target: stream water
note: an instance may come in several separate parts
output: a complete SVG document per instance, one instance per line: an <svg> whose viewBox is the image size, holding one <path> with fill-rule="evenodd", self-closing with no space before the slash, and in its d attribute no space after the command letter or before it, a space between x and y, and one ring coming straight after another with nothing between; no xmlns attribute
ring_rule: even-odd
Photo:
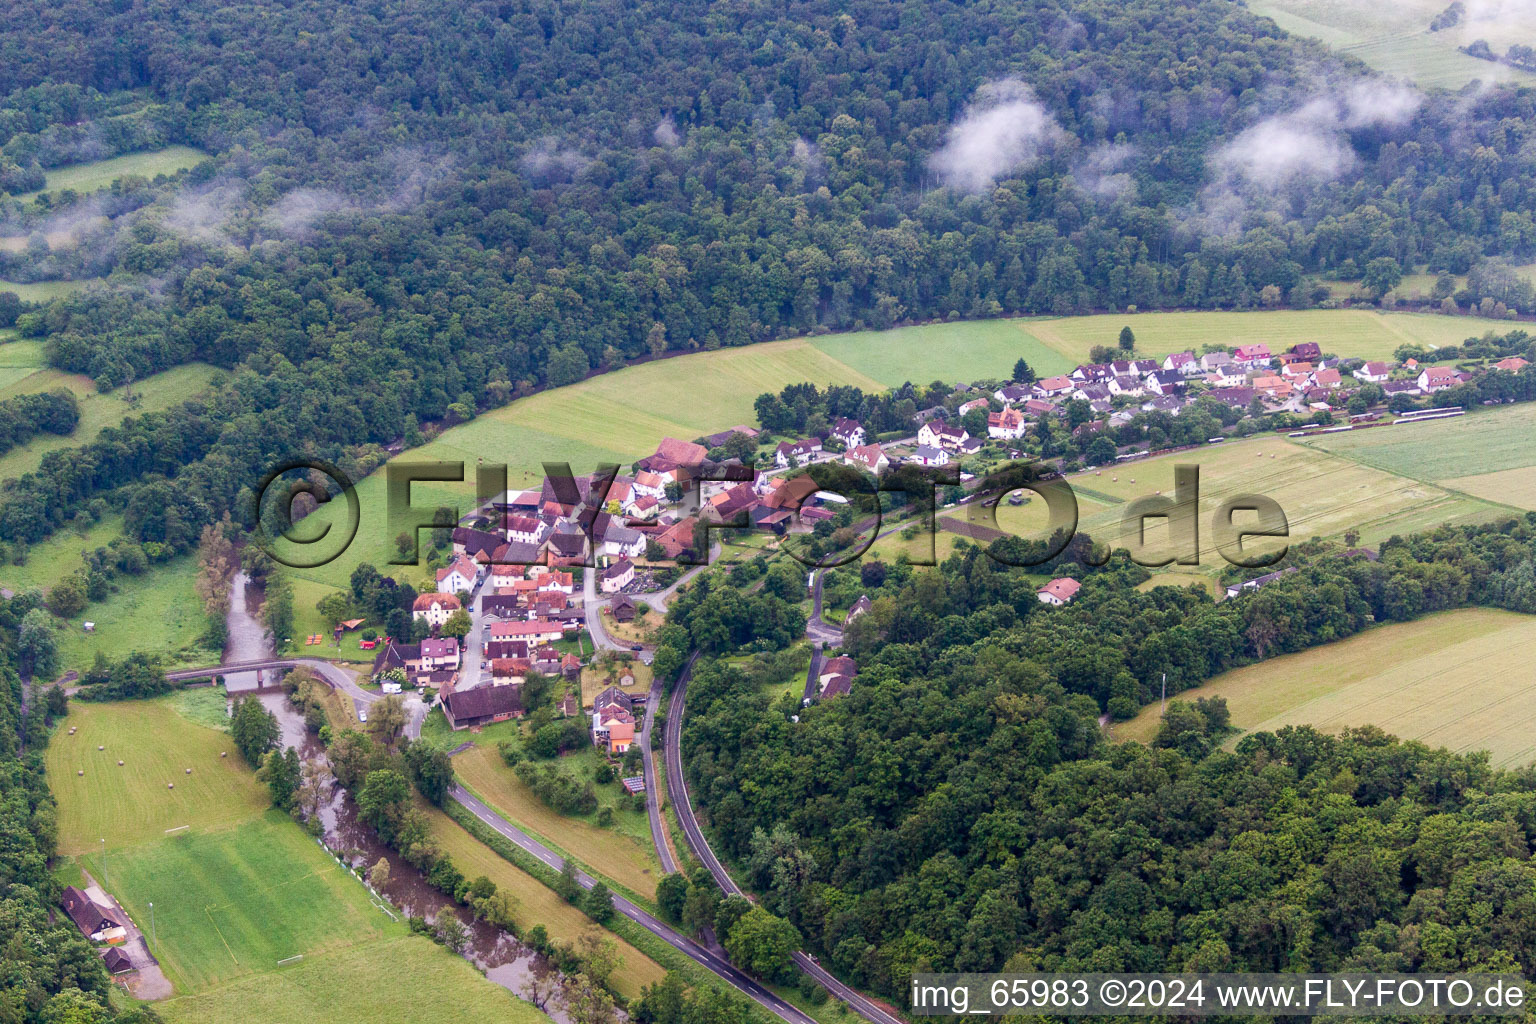
<svg viewBox="0 0 1536 1024"><path fill-rule="evenodd" d="M486 978L527 999L535 981L560 976L548 960L507 932L477 920L427 883L424 875L379 841L372 831L358 821L352 797L327 774L328 795L320 810L325 845L343 862L365 873L382 857L389 863L389 879L380 894L399 914L434 921L444 912L456 914L465 926L469 938L462 955L485 972ZM304 761L324 761L325 750L316 737L306 729L302 717L289 703L284 693L256 673L237 673L226 677L226 692L253 694L275 717L280 729L280 747L295 747ZM227 618L228 636L223 662L249 661L274 656L271 637L251 609L260 605L260 594L242 573L235 576ZM561 1024L570 1024L554 999L544 1012Z"/></svg>

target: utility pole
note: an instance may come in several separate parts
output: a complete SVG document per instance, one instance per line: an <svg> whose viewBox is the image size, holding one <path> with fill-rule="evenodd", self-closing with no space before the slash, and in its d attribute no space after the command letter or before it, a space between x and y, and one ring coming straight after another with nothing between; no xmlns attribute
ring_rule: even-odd
<svg viewBox="0 0 1536 1024"><path fill-rule="evenodd" d="M107 872L107 866L105 848L105 840L103 836L100 841L102 845L102 863L103 883L110 891L110 885Z"/></svg>
<svg viewBox="0 0 1536 1024"><path fill-rule="evenodd" d="M148 905L151 913L152 931L152 943L157 946L157 935L155 927L154 908L152 900Z"/></svg>
<svg viewBox="0 0 1536 1024"><path fill-rule="evenodd" d="M1162 687L1161 704L1160 717L1166 717L1166 672L1162 673Z"/></svg>

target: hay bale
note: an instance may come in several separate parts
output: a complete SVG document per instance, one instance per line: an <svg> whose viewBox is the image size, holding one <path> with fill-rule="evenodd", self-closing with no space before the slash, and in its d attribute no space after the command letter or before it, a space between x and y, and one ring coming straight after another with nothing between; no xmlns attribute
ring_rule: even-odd
<svg viewBox="0 0 1536 1024"><path fill-rule="evenodd" d="M120 759L119 759L117 763L119 767L124 765L124 761Z"/></svg>
<svg viewBox="0 0 1536 1024"><path fill-rule="evenodd" d="M188 767L185 771L187 775L193 774L192 773L192 769Z"/></svg>
<svg viewBox="0 0 1536 1024"><path fill-rule="evenodd" d="M83 770L79 770L77 773L78 776L82 776L85 774Z"/></svg>
<svg viewBox="0 0 1536 1024"><path fill-rule="evenodd" d="M98 745L98 750L100 751L104 750L104 745Z"/></svg>
<svg viewBox="0 0 1536 1024"><path fill-rule="evenodd" d="M172 783L168 783L168 789L174 789L174 784Z"/></svg>

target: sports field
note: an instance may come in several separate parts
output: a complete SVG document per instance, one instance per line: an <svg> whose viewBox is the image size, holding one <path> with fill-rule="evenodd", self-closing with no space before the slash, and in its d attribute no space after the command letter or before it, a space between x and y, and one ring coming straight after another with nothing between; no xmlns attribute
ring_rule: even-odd
<svg viewBox="0 0 1536 1024"><path fill-rule="evenodd" d="M1220 695L1227 700L1234 726L1243 731L1272 731L1287 725L1311 724L1327 732L1348 726L1375 725L1392 734L1461 752L1488 749L1496 766L1516 766L1536 761L1536 708L1531 707L1529 663L1536 650L1536 617L1486 609L1465 609L1426 617L1415 622L1385 625L1348 639L1225 673L1203 686L1180 695L1181 700ZM1159 708L1152 704L1135 719L1114 727L1115 738L1149 741L1158 727Z"/></svg>
<svg viewBox="0 0 1536 1024"><path fill-rule="evenodd" d="M617 882L645 898L652 900L660 871L646 833L647 842L612 828L602 828L584 818L558 814L537 797L502 761L494 746L479 745L454 757L454 768L465 785L509 820L571 854L595 872ZM599 787L599 793L612 797L612 786Z"/></svg>
<svg viewBox="0 0 1536 1024"><path fill-rule="evenodd" d="M1428 31L1431 21L1449 5L1441 0L1400 0L1391 4L1376 4L1360 0L1253 0L1248 4L1253 13L1272 18L1280 27L1291 34L1314 38L1383 72L1413 81L1422 87L1458 88L1473 80L1536 83L1536 76L1464 54L1457 49L1483 36L1491 42L1523 40L1533 31L1528 6L1516 4L1489 5L1467 4L1469 14L1460 25L1434 33Z"/></svg>
<svg viewBox="0 0 1536 1024"><path fill-rule="evenodd" d="M310 956L383 938L390 933L390 919L372 905L358 881L281 812L270 810L232 825L213 829L199 822L191 829L120 850L108 847L105 856L96 852L85 858L86 868L100 881L104 876L135 921L149 922L148 903L154 903L162 966L178 992L199 991L251 973L272 970L278 961L296 955Z"/></svg>
<svg viewBox="0 0 1536 1024"><path fill-rule="evenodd" d="M98 704L74 701L46 751L47 774L58 805L59 852L66 855L98 852L104 838L109 854L129 845L163 838L166 829L190 824L202 829L218 829L253 818L269 805L270 798L238 755L228 734L198 726L176 712L173 696L151 700Z"/></svg>

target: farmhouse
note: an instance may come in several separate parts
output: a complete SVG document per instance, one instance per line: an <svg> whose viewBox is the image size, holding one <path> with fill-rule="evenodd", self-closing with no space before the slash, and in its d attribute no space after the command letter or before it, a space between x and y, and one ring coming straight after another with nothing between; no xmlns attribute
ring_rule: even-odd
<svg viewBox="0 0 1536 1024"><path fill-rule="evenodd" d="M424 620L435 629L441 628L453 613L462 609L462 605L456 594L440 593L419 595L413 604L412 619Z"/></svg>
<svg viewBox="0 0 1536 1024"><path fill-rule="evenodd" d="M93 885L87 892L73 886L67 886L61 895L60 904L86 938L92 941L116 944L125 941L127 936L126 929L104 894Z"/></svg>
<svg viewBox="0 0 1536 1024"><path fill-rule="evenodd" d="M504 518L503 527L508 541L537 545L544 539L548 528L540 519L530 516L510 515Z"/></svg>
<svg viewBox="0 0 1536 1024"><path fill-rule="evenodd" d="M594 745L606 746L610 754L627 752L635 737L635 723L632 698L617 688L610 686L602 691L594 698L591 729Z"/></svg>
<svg viewBox="0 0 1536 1024"><path fill-rule="evenodd" d="M702 511L717 522L725 523L748 511L759 502L757 494L749 483L743 482L713 496Z"/></svg>
<svg viewBox="0 0 1536 1024"><path fill-rule="evenodd" d="M1065 577L1053 579L1037 592L1038 599L1043 603L1058 607L1071 602L1080 590L1081 584L1073 578Z"/></svg>
<svg viewBox="0 0 1536 1024"><path fill-rule="evenodd" d="M859 597L849 609L844 618L845 625L850 623L855 619L869 610L872 604L870 598L866 594Z"/></svg>
<svg viewBox="0 0 1536 1024"><path fill-rule="evenodd" d="M701 439L708 448L718 448L725 444L733 436L739 434L749 439L755 439L760 431L744 425L738 425L728 429L707 436Z"/></svg>
<svg viewBox="0 0 1536 1024"><path fill-rule="evenodd" d="M520 685L483 685L464 690L454 690L441 701L445 716L451 728L456 731L523 716Z"/></svg>
<svg viewBox="0 0 1536 1024"><path fill-rule="evenodd" d="M454 553L472 558L478 554L488 554L495 550L502 542L502 538L491 532L461 527L453 529L451 536Z"/></svg>

